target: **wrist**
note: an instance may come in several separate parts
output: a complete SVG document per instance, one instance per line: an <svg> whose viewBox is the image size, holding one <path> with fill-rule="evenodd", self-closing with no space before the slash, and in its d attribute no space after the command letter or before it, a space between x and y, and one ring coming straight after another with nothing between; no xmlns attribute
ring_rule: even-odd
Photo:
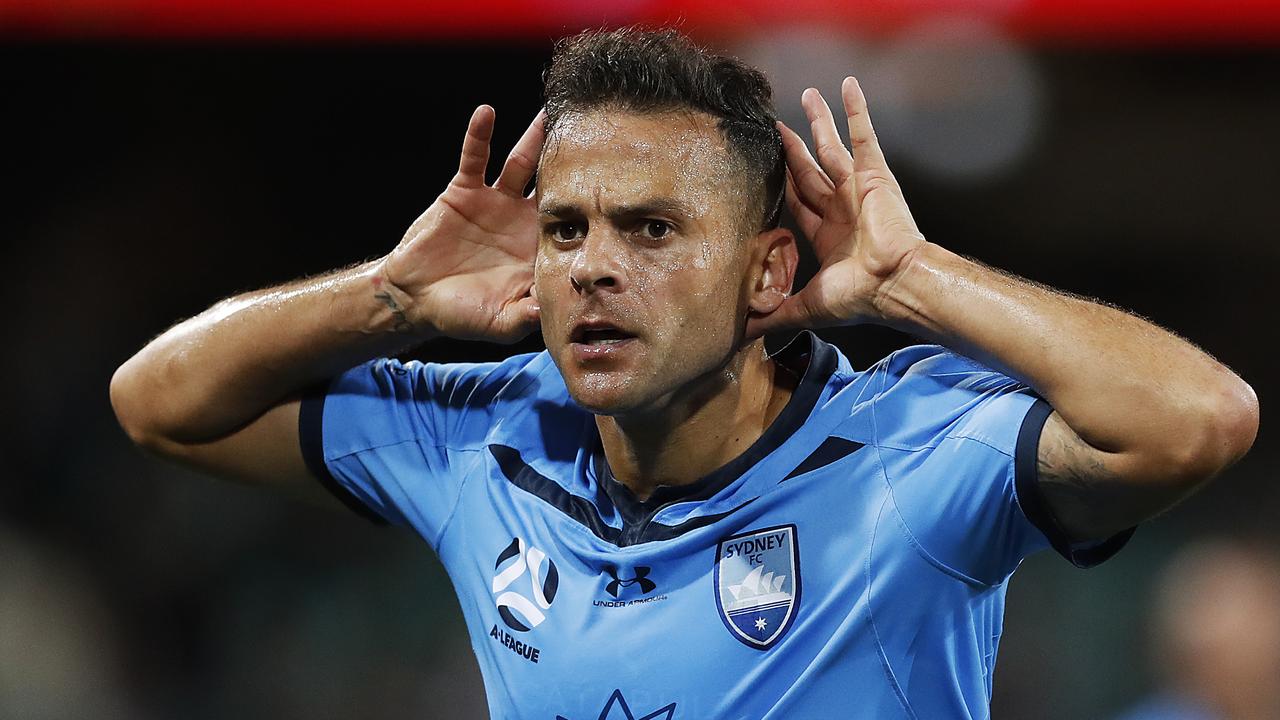
<svg viewBox="0 0 1280 720"><path fill-rule="evenodd" d="M388 275L385 257L365 267L360 274L359 281L360 290L364 295L372 313L366 332L378 334L395 334L418 340L431 339L436 333L433 325L419 315L415 297L399 287Z"/></svg>
<svg viewBox="0 0 1280 720"><path fill-rule="evenodd" d="M930 304L942 295L949 264L962 258L933 243L925 241L914 248L905 256L894 271L879 285L871 303L880 323L911 334L933 336L935 329Z"/></svg>

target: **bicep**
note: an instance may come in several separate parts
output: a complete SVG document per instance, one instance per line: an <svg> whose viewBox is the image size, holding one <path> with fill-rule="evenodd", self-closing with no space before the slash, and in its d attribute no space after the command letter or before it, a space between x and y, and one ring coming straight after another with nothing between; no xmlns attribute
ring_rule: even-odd
<svg viewBox="0 0 1280 720"><path fill-rule="evenodd" d="M1080 437L1055 410L1048 418L1042 431L1037 451L1037 484L1042 498L1062 530L1072 541L1093 541L1108 538L1157 514L1175 502L1177 498L1161 492L1160 484L1142 482L1140 466L1124 453L1109 452L1096 448Z"/></svg>
<svg viewBox="0 0 1280 720"><path fill-rule="evenodd" d="M299 431L300 400L295 398L277 404L255 419L224 437L205 442L179 442L161 438L144 444L147 450L188 468L223 479L272 488L317 504L340 507L338 502L309 471L301 450Z"/></svg>

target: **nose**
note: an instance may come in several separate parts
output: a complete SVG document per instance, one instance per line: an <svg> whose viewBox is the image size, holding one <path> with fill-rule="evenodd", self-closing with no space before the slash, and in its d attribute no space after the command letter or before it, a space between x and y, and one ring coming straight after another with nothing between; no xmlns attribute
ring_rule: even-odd
<svg viewBox="0 0 1280 720"><path fill-rule="evenodd" d="M622 292L626 286L625 275L620 258L619 250L604 233L586 236L578 249L570 269L570 280L573 287L578 293L588 293L600 290L612 292Z"/></svg>

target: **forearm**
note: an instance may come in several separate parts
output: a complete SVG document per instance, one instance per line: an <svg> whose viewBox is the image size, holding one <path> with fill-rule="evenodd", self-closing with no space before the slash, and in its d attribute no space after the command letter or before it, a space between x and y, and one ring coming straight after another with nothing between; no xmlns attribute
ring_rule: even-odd
<svg viewBox="0 0 1280 720"><path fill-rule="evenodd" d="M1134 466L1136 472L1170 462L1192 476L1209 475L1245 453L1256 430L1256 403L1251 388L1224 366L1189 343L1140 318L1103 305L1056 292L994 271L931 244L924 244L886 287L876 303L889 323L955 349L1025 381L1049 401L1074 432L1092 446Z"/></svg>
<svg viewBox="0 0 1280 720"><path fill-rule="evenodd" d="M282 399L319 380L374 357L392 353L427 337L407 323L402 309L407 299L380 278L376 261L273 288L229 298L163 332L117 370L111 384L111 399L122 424L135 437L158 436L183 443L216 439L257 417Z"/></svg>

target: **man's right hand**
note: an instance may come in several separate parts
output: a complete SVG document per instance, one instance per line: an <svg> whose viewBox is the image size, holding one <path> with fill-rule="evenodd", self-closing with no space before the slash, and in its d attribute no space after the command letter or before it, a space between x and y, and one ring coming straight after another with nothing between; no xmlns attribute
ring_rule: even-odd
<svg viewBox="0 0 1280 720"><path fill-rule="evenodd" d="M491 186L484 182L496 112L485 104L473 112L463 144L459 170L443 193L410 227L399 245L381 261L376 280L376 297L394 312L399 330L428 337L434 335L512 343L529 334L538 324L538 305L533 293L533 265L537 242L537 219L534 201L523 192L534 174L544 138L544 116L540 112L510 153L496 182Z"/></svg>
<svg viewBox="0 0 1280 720"><path fill-rule="evenodd" d="M112 404L123 428L135 443L159 455L216 476L288 489L330 503L304 462L299 441L300 399L305 389L368 360L392 354L433 335L514 342L534 329L539 317L532 290L537 231L535 206L522 192L532 178L543 141L543 120L540 114L514 148L494 186L486 186L484 177L495 112L487 106L477 109L470 122L458 174L432 206L411 226L399 246L380 260L227 299L163 332L117 370L110 385Z"/></svg>

